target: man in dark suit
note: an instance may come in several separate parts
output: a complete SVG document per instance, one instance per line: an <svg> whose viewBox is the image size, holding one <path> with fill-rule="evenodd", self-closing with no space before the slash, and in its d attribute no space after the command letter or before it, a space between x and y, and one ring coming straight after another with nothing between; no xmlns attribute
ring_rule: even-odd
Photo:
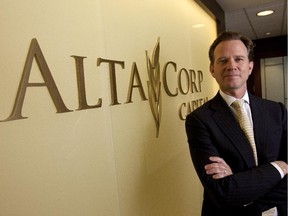
<svg viewBox="0 0 288 216"><path fill-rule="evenodd" d="M272 215L287 216L287 111L283 104L255 97L248 92L246 82L253 69L253 51L254 45L252 41L246 37L234 32L221 33L211 46L209 52L211 74L216 80L221 88L215 97L188 115L186 119L186 131L191 155L194 166L204 189L204 197L202 209L202 216L260 216L269 210L273 211ZM250 142L240 126L237 117L237 112L231 105L234 101L244 98L244 109L251 121L257 152L254 158Z"/></svg>

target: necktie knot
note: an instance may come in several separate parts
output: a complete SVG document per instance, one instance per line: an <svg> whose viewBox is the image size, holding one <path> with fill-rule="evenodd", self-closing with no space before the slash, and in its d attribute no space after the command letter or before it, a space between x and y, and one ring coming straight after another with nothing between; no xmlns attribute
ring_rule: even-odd
<svg viewBox="0 0 288 216"><path fill-rule="evenodd" d="M238 109L243 107L244 101L243 99L238 99L240 100L235 100L231 105L233 108Z"/></svg>

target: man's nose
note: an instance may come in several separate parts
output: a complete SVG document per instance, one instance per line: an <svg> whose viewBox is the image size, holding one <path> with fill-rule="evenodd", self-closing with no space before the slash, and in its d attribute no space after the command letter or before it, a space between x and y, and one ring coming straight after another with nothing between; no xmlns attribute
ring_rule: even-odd
<svg viewBox="0 0 288 216"><path fill-rule="evenodd" d="M232 70L236 68L236 63L233 59L229 59L227 62L227 69Z"/></svg>

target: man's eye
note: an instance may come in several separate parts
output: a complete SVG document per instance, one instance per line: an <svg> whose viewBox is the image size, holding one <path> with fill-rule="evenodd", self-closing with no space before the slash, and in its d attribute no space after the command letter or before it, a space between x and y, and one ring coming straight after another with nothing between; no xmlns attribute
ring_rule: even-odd
<svg viewBox="0 0 288 216"><path fill-rule="evenodd" d="M218 59L218 63L223 64L226 62L226 59Z"/></svg>
<svg viewBox="0 0 288 216"><path fill-rule="evenodd" d="M245 60L242 58L236 58L235 61L238 62Z"/></svg>

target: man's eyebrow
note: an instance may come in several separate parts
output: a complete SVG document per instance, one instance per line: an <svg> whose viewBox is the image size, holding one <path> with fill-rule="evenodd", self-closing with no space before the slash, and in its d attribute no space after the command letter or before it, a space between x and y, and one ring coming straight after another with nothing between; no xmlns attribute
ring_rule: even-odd
<svg viewBox="0 0 288 216"><path fill-rule="evenodd" d="M215 60L223 59L227 59L229 57L225 56L218 56L220 57L216 57ZM236 58L240 58L238 57L244 58L248 56L242 55L235 55L232 57Z"/></svg>

